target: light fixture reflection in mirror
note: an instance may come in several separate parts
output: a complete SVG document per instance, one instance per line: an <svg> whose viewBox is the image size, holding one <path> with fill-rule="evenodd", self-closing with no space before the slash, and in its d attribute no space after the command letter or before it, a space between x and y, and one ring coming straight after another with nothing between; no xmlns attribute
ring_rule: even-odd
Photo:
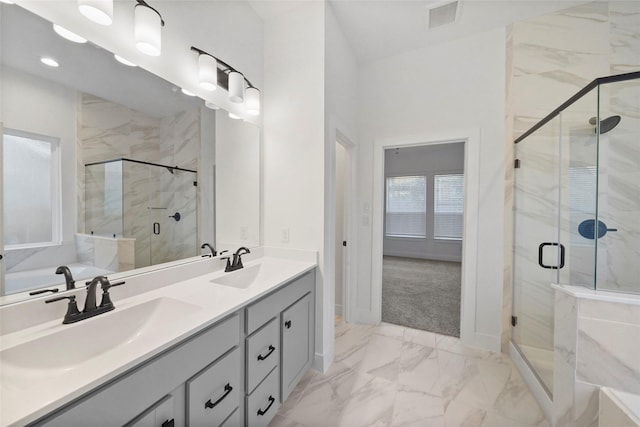
<svg viewBox="0 0 640 427"><path fill-rule="evenodd" d="M240 120L230 120L224 110L215 113L200 98L183 96L176 85L158 78L138 67L125 67L115 61L113 54L97 48L90 40L87 44L71 43L53 34L52 24L18 6L2 6L0 31L3 42L1 78L4 128L59 138L61 154L61 243L46 246L4 250L5 279L2 284L0 304L12 303L29 298L28 291L56 287L65 293L64 280L54 272L59 265L77 264L73 279L84 280L99 274L108 275L110 279L126 278L133 266L120 265L98 273L99 261L79 256L83 244L93 238L111 246L132 238L128 235L92 236L86 224L87 201L98 201L98 206L108 206L100 194L87 198L85 164L99 162L110 166L96 176L113 176L120 157L166 165L162 167L149 166L149 171L157 171L160 178L147 181L149 185L166 185L186 177L188 187L196 190L197 241L189 244L194 256L173 261L179 263L199 260L199 243L210 242L216 249L233 251L240 246L254 247L260 244L259 175L260 132L258 127ZM148 215L139 215L140 219L156 214L162 234L173 226L181 227L187 223L185 218L177 221L169 215L182 210L163 205L161 197L149 207ZM29 58L34 53L49 43L62 48L49 51L62 64L55 73ZM215 211L213 198L222 188L232 191L241 185L243 197L239 199L236 194L216 200ZM218 115L239 125L218 136ZM30 282L22 287L8 286L16 275ZM197 186L188 177L190 173L177 170L174 166L197 171ZM123 179L122 191L143 191L140 185L126 186ZM167 259L152 258L148 270ZM218 138L224 138L226 146L218 152ZM251 202L251 207L239 206L238 202ZM163 247L175 247L175 239L169 244L162 243ZM160 148L160 137L170 145ZM229 230L218 233L216 224ZM35 286L31 279L46 279ZM123 171L132 164L121 161ZM195 140L194 145L185 146L186 141ZM243 221L230 228L231 221ZM226 219L217 221L219 212ZM184 191L173 192L180 198Z"/></svg>

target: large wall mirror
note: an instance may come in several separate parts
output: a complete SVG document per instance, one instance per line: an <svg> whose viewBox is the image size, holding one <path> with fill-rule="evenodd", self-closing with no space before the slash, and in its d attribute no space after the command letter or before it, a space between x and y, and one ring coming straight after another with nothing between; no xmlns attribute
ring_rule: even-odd
<svg viewBox="0 0 640 427"><path fill-rule="evenodd" d="M260 245L260 128L252 124L230 118L226 111L206 108L202 100L185 94L172 84L138 67L125 65L115 60L114 55L91 43L75 44L56 35L51 23L18 6L0 3L1 30L2 148L2 223L0 241L3 247L1 301L15 301L38 289L46 289L64 283L64 276L55 273L58 266L67 265L78 282L100 274L122 276L131 271L209 254L209 248L201 249L208 242L217 251ZM58 67L45 66L40 60L47 55L58 60Z"/></svg>

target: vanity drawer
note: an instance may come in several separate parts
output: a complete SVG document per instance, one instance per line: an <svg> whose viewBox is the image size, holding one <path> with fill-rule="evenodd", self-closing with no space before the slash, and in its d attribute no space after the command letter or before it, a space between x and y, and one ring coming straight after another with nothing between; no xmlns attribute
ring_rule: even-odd
<svg viewBox="0 0 640 427"><path fill-rule="evenodd" d="M247 371L247 384L246 393L250 394L255 388L266 376L270 372L277 366L280 358L280 341L278 321L274 318L262 328L246 339Z"/></svg>
<svg viewBox="0 0 640 427"><path fill-rule="evenodd" d="M246 333L250 334L267 322L276 314L281 312L306 294L314 289L315 285L315 270L312 270L276 291L270 294L248 307L246 311Z"/></svg>
<svg viewBox="0 0 640 427"><path fill-rule="evenodd" d="M240 374L241 354L239 348L235 348L221 359L215 362L186 383L187 402L187 424L194 426L220 426L232 412L238 408L240 401Z"/></svg>
<svg viewBox="0 0 640 427"><path fill-rule="evenodd" d="M279 400L279 374L278 369L274 369L267 377L247 398L247 416L246 420L248 426L255 427L260 427L267 426L277 412L280 405Z"/></svg>

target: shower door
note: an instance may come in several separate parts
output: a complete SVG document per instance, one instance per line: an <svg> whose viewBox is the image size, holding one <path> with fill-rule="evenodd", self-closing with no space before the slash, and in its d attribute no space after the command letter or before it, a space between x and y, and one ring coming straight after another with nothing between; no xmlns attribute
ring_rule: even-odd
<svg viewBox="0 0 640 427"><path fill-rule="evenodd" d="M196 244L196 201L195 172L157 166L149 166L149 187L150 187L148 212L149 218L148 226L150 242L149 249L149 261L151 265L178 260L196 255L197 251Z"/></svg>
<svg viewBox="0 0 640 427"><path fill-rule="evenodd" d="M512 329L513 340L529 362L551 396L553 388L553 323L554 319L552 283L557 283L558 273L564 262L564 247L560 245L558 233L558 210L560 173L559 175L560 139L559 125L560 118L556 117L524 140L515 145L516 158L514 208L514 289Z"/></svg>

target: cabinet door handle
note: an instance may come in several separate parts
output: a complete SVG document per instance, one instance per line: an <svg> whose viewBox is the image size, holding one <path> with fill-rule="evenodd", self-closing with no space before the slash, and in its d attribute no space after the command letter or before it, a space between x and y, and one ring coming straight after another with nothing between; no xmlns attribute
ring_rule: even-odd
<svg viewBox="0 0 640 427"><path fill-rule="evenodd" d="M227 383L224 388L225 393L218 399L214 402L212 403L210 399L205 403L205 408L208 409L212 409L216 406L228 396L233 389L229 382Z"/></svg>
<svg viewBox="0 0 640 427"><path fill-rule="evenodd" d="M268 401L269 399L269 403L268 405L264 410L260 409L257 411L257 415L260 416L262 416L266 414L271 407L275 401L274 397L270 395Z"/></svg>
<svg viewBox="0 0 640 427"><path fill-rule="evenodd" d="M257 360L260 361L262 361L266 359L275 351L275 347L273 345L269 345L268 350L270 351L264 355L260 354L257 356Z"/></svg>
<svg viewBox="0 0 640 427"><path fill-rule="evenodd" d="M287 320L286 322L285 320L285 327L288 329L290 329L292 325L292 324L291 320Z"/></svg>

